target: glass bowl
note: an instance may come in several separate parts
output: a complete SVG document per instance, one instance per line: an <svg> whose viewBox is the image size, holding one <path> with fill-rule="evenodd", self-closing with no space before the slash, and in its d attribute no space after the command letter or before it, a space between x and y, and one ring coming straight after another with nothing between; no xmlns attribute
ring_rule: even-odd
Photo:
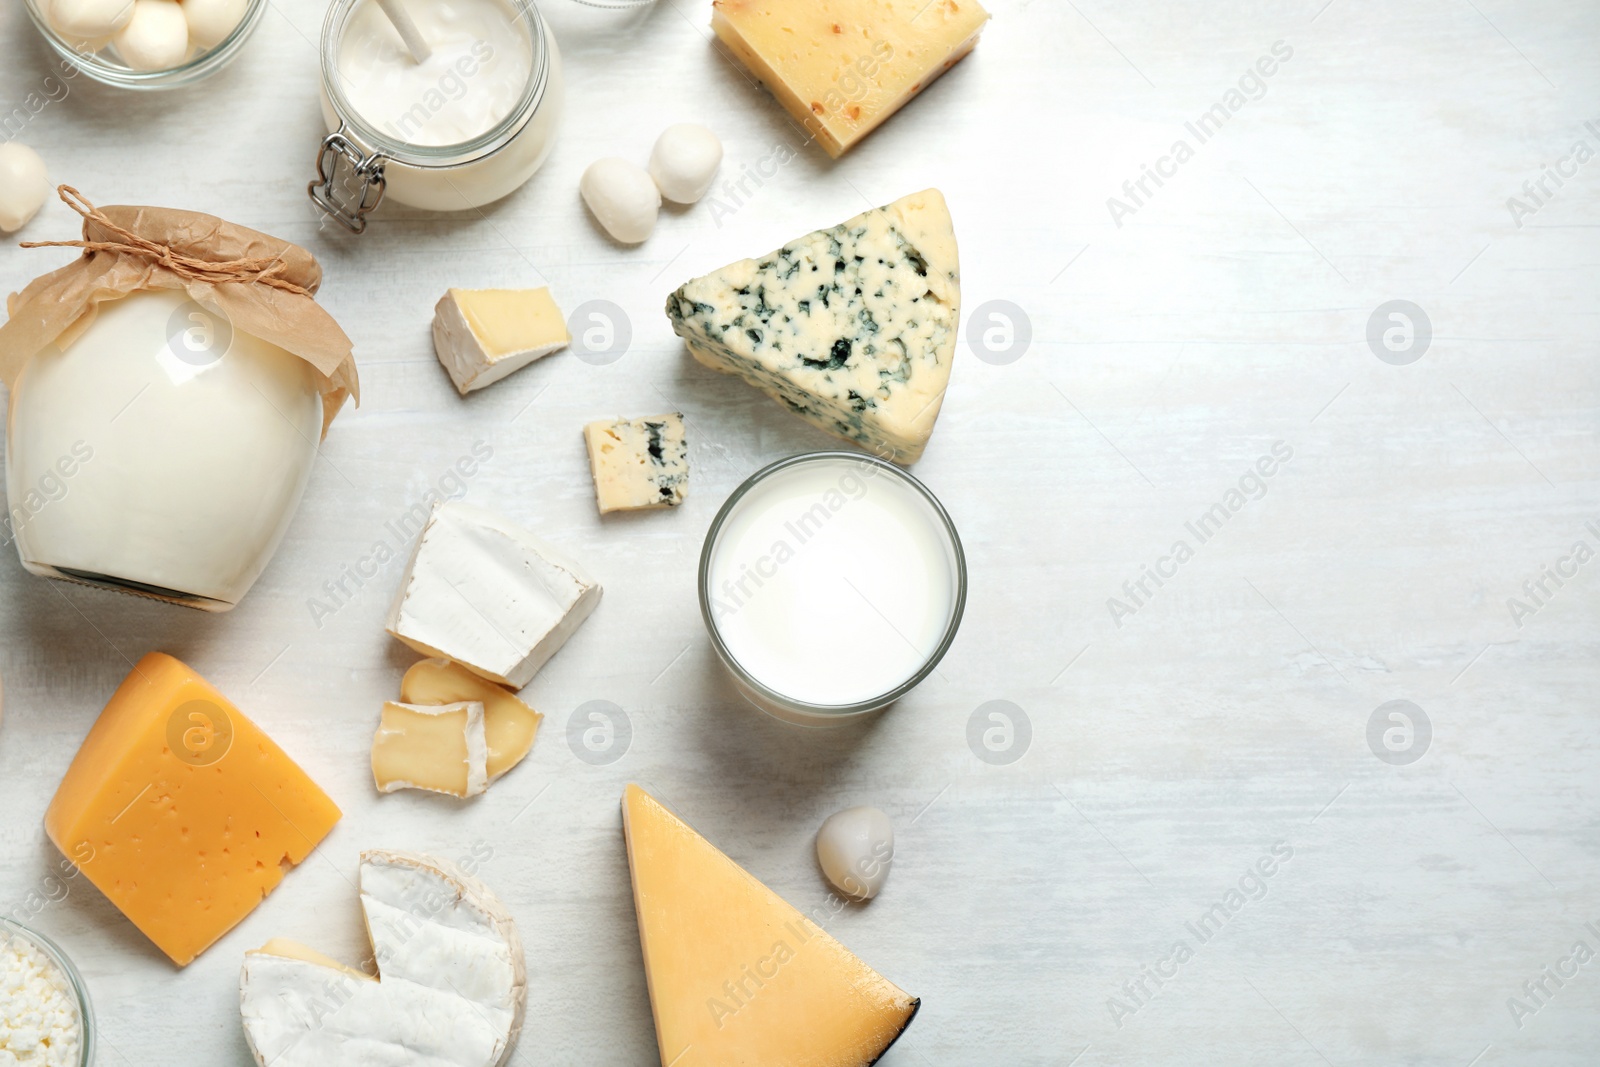
<svg viewBox="0 0 1600 1067"><path fill-rule="evenodd" d="M176 66L156 71L135 70L118 59L109 45L96 52L87 51L61 35L50 24L43 8L47 0L25 0L25 5L37 29L58 55L94 80L115 87L138 90L157 90L178 88L194 84L214 74L232 62L257 27L268 6L268 0L248 0L246 12L234 30L215 47L202 51Z"/></svg>
<svg viewBox="0 0 1600 1067"><path fill-rule="evenodd" d="M0 946L4 946L9 939L16 938L33 945L53 963L64 977L75 999L80 1025L79 1055L76 1061L78 1067L91 1067L95 1058L95 1025L92 1007L87 987L80 973L62 949L51 939L11 919L0 917Z"/></svg>
<svg viewBox="0 0 1600 1067"><path fill-rule="evenodd" d="M698 569L698 590L702 617L714 649L739 693L760 710L791 724L810 727L835 727L890 705L930 676L952 644L962 620L967 594L968 575L961 540L946 509L926 486L899 466L869 454L840 450L825 450L792 455L760 469L734 490L712 521L704 541ZM778 690L747 668L732 650L718 622L716 575L719 548L725 528L736 523L747 497L768 481L811 466L832 471L846 466L857 474L856 486L863 486L865 478L883 478L895 488L891 492L932 531L929 556L938 556L948 571L951 598L938 629L938 636L909 675L885 690L848 703L818 704ZM785 527L804 545L807 518L801 517L799 533L792 522ZM784 561L779 558L771 571L755 568L771 579Z"/></svg>

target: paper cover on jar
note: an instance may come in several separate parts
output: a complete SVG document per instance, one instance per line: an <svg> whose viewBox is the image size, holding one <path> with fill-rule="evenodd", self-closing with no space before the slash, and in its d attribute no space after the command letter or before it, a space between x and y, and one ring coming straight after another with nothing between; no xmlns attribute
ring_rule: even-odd
<svg viewBox="0 0 1600 1067"><path fill-rule="evenodd" d="M323 434L348 397L359 403L359 383L350 339L314 297L323 275L315 256L299 246L204 213L166 208L130 206L95 207L68 185L59 188L61 199L85 218L81 242L24 242L22 247L74 246L85 250L79 259L34 281L7 299L8 320L0 329L0 380L12 388L27 362L50 343L66 347L92 323L100 305L142 290L183 289L194 301L216 308L238 330L268 341L311 364L319 374L324 413Z"/></svg>

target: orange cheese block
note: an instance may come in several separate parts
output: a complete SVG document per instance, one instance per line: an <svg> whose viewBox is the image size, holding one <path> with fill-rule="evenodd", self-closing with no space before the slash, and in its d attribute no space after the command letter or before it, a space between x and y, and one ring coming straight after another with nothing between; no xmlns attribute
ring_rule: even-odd
<svg viewBox="0 0 1600 1067"><path fill-rule="evenodd" d="M326 795L269 737L191 668L163 653L145 655L117 690L81 746L46 813L45 827L53 843L148 937L179 966L186 965L251 912L278 885L288 867L304 860L339 820L341 812Z"/></svg>
<svg viewBox="0 0 1600 1067"><path fill-rule="evenodd" d="M908 1025L921 1004L867 965L635 785L629 785L623 797L623 821L648 984L662 1067L865 1067L878 1059Z"/></svg>
<svg viewBox="0 0 1600 1067"><path fill-rule="evenodd" d="M712 25L715 33L834 159L846 151L972 50L989 16L978 0L714 0Z"/></svg>

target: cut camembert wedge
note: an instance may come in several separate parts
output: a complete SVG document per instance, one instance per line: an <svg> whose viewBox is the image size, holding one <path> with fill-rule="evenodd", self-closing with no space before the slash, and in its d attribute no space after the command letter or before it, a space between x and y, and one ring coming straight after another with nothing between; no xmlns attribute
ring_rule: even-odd
<svg viewBox="0 0 1600 1067"><path fill-rule="evenodd" d="M907 1027L921 1004L868 966L635 785L628 786L623 797L623 822L646 972L662 1067L864 1067L876 1061Z"/></svg>
<svg viewBox="0 0 1600 1067"><path fill-rule="evenodd" d="M425 656L450 659L481 677L519 691L587 618L601 597L601 588L578 564L530 532L495 513L457 501L446 501L435 508L418 540L387 621L388 632Z"/></svg>
<svg viewBox="0 0 1600 1067"><path fill-rule="evenodd" d="M260 1067L390 1067L404 1063L438 1067L498 1067L509 1060L522 1023L525 992L525 957L513 923L500 901L481 882L447 861L413 853L369 851L361 859L360 894L379 974L377 979L294 942L276 939L245 955L240 982L241 1015L249 1048Z"/></svg>
<svg viewBox="0 0 1600 1067"><path fill-rule="evenodd" d="M487 749L486 772L489 785L519 763L530 751L543 716L509 690L482 678L448 659L431 658L420 661L407 670L401 682L401 702L416 705L444 705L462 701L481 703L485 709L484 730Z"/></svg>

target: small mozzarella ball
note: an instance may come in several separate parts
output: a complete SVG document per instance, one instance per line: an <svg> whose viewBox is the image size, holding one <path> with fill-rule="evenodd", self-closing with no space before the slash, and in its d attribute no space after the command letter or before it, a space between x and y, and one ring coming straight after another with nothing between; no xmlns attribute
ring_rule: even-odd
<svg viewBox="0 0 1600 1067"><path fill-rule="evenodd" d="M858 806L844 809L830 816L819 829L816 843L818 860L826 877L842 894L862 900L874 898L884 884L893 854L893 831L891 822L885 813L873 807Z"/></svg>
<svg viewBox="0 0 1600 1067"><path fill-rule="evenodd" d="M73 41L89 41L108 38L127 25L134 13L134 0L50 0L48 11L50 23L64 36Z"/></svg>
<svg viewBox="0 0 1600 1067"><path fill-rule="evenodd" d="M640 243L649 238L657 219L662 197L654 181L644 169L619 158L606 158L591 164L580 179L580 194L602 227L615 239L626 244Z"/></svg>
<svg viewBox="0 0 1600 1067"><path fill-rule="evenodd" d="M189 53L189 29L182 7L174 0L135 0L133 16L116 35L114 42L118 54L129 67L139 71L158 71L178 66Z"/></svg>
<svg viewBox="0 0 1600 1067"><path fill-rule="evenodd" d="M189 38L194 45L207 49L216 47L234 30L243 19L247 10L248 0L182 0L182 8L187 21Z"/></svg>
<svg viewBox="0 0 1600 1067"><path fill-rule="evenodd" d="M659 137L652 151L649 166L650 173L665 199L682 204L694 204L710 189L723 157L723 148L715 134L704 126L693 124L677 124L667 128Z"/></svg>
<svg viewBox="0 0 1600 1067"><path fill-rule="evenodd" d="M44 161L33 149L14 141L0 144L0 232L11 233L21 228L37 213L48 197L51 190Z"/></svg>

